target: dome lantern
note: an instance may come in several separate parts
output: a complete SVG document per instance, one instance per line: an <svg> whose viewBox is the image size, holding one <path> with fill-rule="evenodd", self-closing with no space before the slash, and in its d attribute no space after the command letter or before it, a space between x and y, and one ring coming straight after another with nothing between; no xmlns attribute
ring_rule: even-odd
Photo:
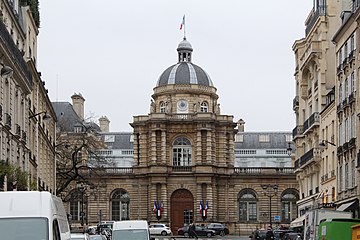
<svg viewBox="0 0 360 240"><path fill-rule="evenodd" d="M193 49L189 41L186 40L186 36L185 38L184 36L183 41L180 42L177 49L178 53L178 62L191 62L191 56Z"/></svg>
<svg viewBox="0 0 360 240"><path fill-rule="evenodd" d="M203 69L196 65L192 63L192 54L193 48L189 41L188 42L185 37L178 45L177 49L178 53L178 63L167 68L160 76L157 82L156 87L174 84L189 84L209 86L213 87L214 86L210 77Z"/></svg>

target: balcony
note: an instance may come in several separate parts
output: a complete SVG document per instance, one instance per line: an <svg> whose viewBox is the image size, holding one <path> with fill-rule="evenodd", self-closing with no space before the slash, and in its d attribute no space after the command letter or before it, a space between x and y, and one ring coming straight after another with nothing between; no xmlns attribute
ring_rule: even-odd
<svg viewBox="0 0 360 240"><path fill-rule="evenodd" d="M0 21L0 40L5 46L5 48L9 50L11 54L13 59L12 61L16 63L19 67L22 73L22 74L26 79L30 87L32 86L32 76L22 55L18 48L15 44L12 38L3 22L4 21Z"/></svg>
<svg viewBox="0 0 360 240"><path fill-rule="evenodd" d="M353 102L355 102L355 98L354 93L351 93L348 97L348 103L351 104Z"/></svg>
<svg viewBox="0 0 360 240"><path fill-rule="evenodd" d="M294 139L299 136L303 134L304 130L303 129L303 125L299 125L295 127L292 132L293 133L293 137Z"/></svg>
<svg viewBox="0 0 360 240"><path fill-rule="evenodd" d="M15 136L18 138L20 138L21 134L21 128L19 124L15 124Z"/></svg>
<svg viewBox="0 0 360 240"><path fill-rule="evenodd" d="M172 166L172 172L192 172L192 166Z"/></svg>
<svg viewBox="0 0 360 240"><path fill-rule="evenodd" d="M342 102L337 105L337 109L336 109L338 114L341 114L339 113L343 112L343 107L344 109Z"/></svg>
<svg viewBox="0 0 360 240"><path fill-rule="evenodd" d="M293 100L293 110L296 111L294 110L298 109L299 105L299 96L295 96L295 98Z"/></svg>
<svg viewBox="0 0 360 240"><path fill-rule="evenodd" d="M6 113L5 114L5 127L9 129L11 129L12 121L10 114Z"/></svg>
<svg viewBox="0 0 360 240"><path fill-rule="evenodd" d="M304 133L310 130L315 126L318 126L319 124L319 113L317 112L313 113L304 123Z"/></svg>
<svg viewBox="0 0 360 240"><path fill-rule="evenodd" d="M321 159L321 149L319 148L313 148L307 152L298 159L295 162L295 170L302 168L307 165L311 163L316 163L320 161Z"/></svg>
<svg viewBox="0 0 360 240"><path fill-rule="evenodd" d="M351 138L349 141L349 147L350 149L356 147L356 138Z"/></svg>
<svg viewBox="0 0 360 240"><path fill-rule="evenodd" d="M325 16L326 12L326 5L320 5L316 10L313 14L309 21L308 22L306 26L305 32L306 36L308 35L311 30L314 26L316 22L320 16Z"/></svg>
<svg viewBox="0 0 360 240"><path fill-rule="evenodd" d="M21 135L21 140L26 143L27 139L27 136L25 131L24 130L20 131L22 132Z"/></svg>
<svg viewBox="0 0 360 240"><path fill-rule="evenodd" d="M284 167L280 168L272 167L236 167L234 168L234 172L235 174L244 175L262 175L266 174L271 175L293 175L294 173L294 168L290 167Z"/></svg>

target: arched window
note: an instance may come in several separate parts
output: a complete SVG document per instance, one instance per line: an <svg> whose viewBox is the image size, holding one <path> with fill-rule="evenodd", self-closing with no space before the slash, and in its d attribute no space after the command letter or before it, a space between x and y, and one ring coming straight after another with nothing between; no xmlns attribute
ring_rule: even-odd
<svg viewBox="0 0 360 240"><path fill-rule="evenodd" d="M202 112L208 112L208 103L204 101L204 102L201 103L200 110Z"/></svg>
<svg viewBox="0 0 360 240"><path fill-rule="evenodd" d="M82 192L79 190L74 190L70 195L70 209L71 219L74 221L80 221L81 219L81 215L83 215L85 219L85 215L87 207L87 199L84 192ZM82 214L81 212L83 211L84 213ZM83 221L85 220L84 218Z"/></svg>
<svg viewBox="0 0 360 240"><path fill-rule="evenodd" d="M183 137L180 137L176 138L173 144L173 166L191 166L192 160L192 152L191 143L187 138Z"/></svg>
<svg viewBox="0 0 360 240"><path fill-rule="evenodd" d="M165 113L166 111L166 103L162 101L160 103L160 113Z"/></svg>
<svg viewBox="0 0 360 240"><path fill-rule="evenodd" d="M297 212L296 201L299 200L299 195L296 190L292 189L287 189L282 193L281 197L282 221L285 222L289 223L290 222L297 217Z"/></svg>
<svg viewBox="0 0 360 240"><path fill-rule="evenodd" d="M239 220L242 221L256 221L257 219L257 202L258 200L255 192L251 189L243 189L239 194L238 200L239 206Z"/></svg>
<svg viewBox="0 0 360 240"><path fill-rule="evenodd" d="M129 195L126 191L122 189L119 189L112 193L110 200L111 212L111 219L115 221L125 220L129 220L129 207L130 199Z"/></svg>

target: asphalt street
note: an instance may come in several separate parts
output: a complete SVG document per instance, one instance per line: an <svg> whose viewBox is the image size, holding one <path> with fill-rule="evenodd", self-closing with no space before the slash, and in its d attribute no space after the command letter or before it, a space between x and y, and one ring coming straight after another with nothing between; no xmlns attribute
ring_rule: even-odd
<svg viewBox="0 0 360 240"><path fill-rule="evenodd" d="M250 240L249 236L240 236L232 235L228 235L223 237L218 236L210 238L203 237L199 237L198 240ZM167 236L163 236L165 237L159 236L151 236L156 238L154 239L157 240L192 240L192 238L188 238L181 236L171 236L173 237Z"/></svg>

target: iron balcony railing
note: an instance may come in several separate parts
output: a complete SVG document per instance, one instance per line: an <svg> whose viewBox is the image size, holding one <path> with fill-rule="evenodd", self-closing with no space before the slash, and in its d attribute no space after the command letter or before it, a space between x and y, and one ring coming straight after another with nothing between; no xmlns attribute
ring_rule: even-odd
<svg viewBox="0 0 360 240"><path fill-rule="evenodd" d="M239 174L246 174L244 175L253 174L255 175L260 174L269 174L273 175L284 174L294 174L294 168L292 167L235 167L234 169L234 173Z"/></svg>
<svg viewBox="0 0 360 240"><path fill-rule="evenodd" d="M293 130L293 138L294 138L299 135L302 135L304 131L303 125L300 125L296 126Z"/></svg>
<svg viewBox="0 0 360 240"><path fill-rule="evenodd" d="M304 132L312 127L315 123L319 123L319 114L318 112L314 112L304 123L304 130L303 130Z"/></svg>
<svg viewBox="0 0 360 240"><path fill-rule="evenodd" d="M293 110L294 110L299 107L299 96L295 96L295 98L293 100Z"/></svg>
<svg viewBox="0 0 360 240"><path fill-rule="evenodd" d="M312 149L308 151L298 159L295 162L294 166L295 170L302 167L312 161L319 161L321 158L321 150L318 148L312 148Z"/></svg>
<svg viewBox="0 0 360 240"><path fill-rule="evenodd" d="M319 5L315 11L312 17L308 23L306 27L305 32L306 36L307 36L320 16L325 16L326 14L326 5Z"/></svg>
<svg viewBox="0 0 360 240"><path fill-rule="evenodd" d="M0 40L5 44L7 49L9 49L15 59L14 60L19 66L26 78L30 87L32 86L32 76L22 55L20 51L16 46L11 36L7 30L7 29L2 21L0 21Z"/></svg>

